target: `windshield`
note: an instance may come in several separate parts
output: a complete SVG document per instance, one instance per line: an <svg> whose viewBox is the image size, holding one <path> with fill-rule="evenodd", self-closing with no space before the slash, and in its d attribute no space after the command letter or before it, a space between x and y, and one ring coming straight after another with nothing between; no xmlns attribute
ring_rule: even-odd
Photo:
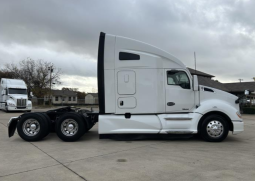
<svg viewBox="0 0 255 181"><path fill-rule="evenodd" d="M8 91L9 94L25 94L26 95L27 94L27 90L25 89L19 89L9 88Z"/></svg>

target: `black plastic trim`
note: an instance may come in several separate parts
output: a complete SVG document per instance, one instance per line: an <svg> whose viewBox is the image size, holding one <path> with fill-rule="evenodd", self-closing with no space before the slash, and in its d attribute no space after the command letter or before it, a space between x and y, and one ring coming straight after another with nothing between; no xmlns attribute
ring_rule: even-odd
<svg viewBox="0 0 255 181"><path fill-rule="evenodd" d="M100 35L99 39L98 56L97 74L98 82L98 89L99 107L99 112L100 114L104 114L105 112L105 96L104 79L104 55L105 37L105 33L101 32Z"/></svg>
<svg viewBox="0 0 255 181"><path fill-rule="evenodd" d="M13 118L13 119L8 126L8 136L11 137L14 135L18 122L19 118Z"/></svg>
<svg viewBox="0 0 255 181"><path fill-rule="evenodd" d="M119 60L140 60L140 55L135 54L126 52L119 52Z"/></svg>
<svg viewBox="0 0 255 181"><path fill-rule="evenodd" d="M215 92L213 90L208 88L204 87L204 91L211 92Z"/></svg>
<svg viewBox="0 0 255 181"><path fill-rule="evenodd" d="M185 114L194 113L198 113L196 112L162 112L160 113L130 113L132 117L132 115L151 115L166 114ZM116 114L108 113L111 115L124 115L124 117L126 113L124 114Z"/></svg>
<svg viewBox="0 0 255 181"><path fill-rule="evenodd" d="M131 117L131 113L125 113L125 117L126 119L130 119Z"/></svg>

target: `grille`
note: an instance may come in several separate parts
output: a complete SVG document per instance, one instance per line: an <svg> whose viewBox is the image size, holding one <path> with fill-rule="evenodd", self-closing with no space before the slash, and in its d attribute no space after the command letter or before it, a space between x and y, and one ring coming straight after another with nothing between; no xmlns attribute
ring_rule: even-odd
<svg viewBox="0 0 255 181"><path fill-rule="evenodd" d="M17 99L17 107L26 107L26 99Z"/></svg>

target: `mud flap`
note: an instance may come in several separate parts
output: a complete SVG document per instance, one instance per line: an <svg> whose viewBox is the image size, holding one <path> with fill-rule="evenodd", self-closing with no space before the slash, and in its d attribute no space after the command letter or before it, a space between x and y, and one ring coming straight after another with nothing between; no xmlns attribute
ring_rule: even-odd
<svg viewBox="0 0 255 181"><path fill-rule="evenodd" d="M12 137L14 134L17 126L18 120L20 118L16 117L12 117L9 121L8 126L8 133L9 137Z"/></svg>

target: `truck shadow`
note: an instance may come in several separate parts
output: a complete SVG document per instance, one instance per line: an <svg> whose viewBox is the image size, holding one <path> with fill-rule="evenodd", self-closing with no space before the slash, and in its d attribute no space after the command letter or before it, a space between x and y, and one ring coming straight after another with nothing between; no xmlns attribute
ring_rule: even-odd
<svg viewBox="0 0 255 181"><path fill-rule="evenodd" d="M204 140L197 135L173 135L147 134L148 135L144 134L112 134L102 138L100 139L106 139L114 141L127 141L125 142L140 141L155 140L162 141L184 141L205 142ZM97 131L90 131L83 136L81 138L79 141L85 141L90 140L99 139L100 136L99 136ZM229 136L222 142L243 142L243 140L239 138L231 136Z"/></svg>

